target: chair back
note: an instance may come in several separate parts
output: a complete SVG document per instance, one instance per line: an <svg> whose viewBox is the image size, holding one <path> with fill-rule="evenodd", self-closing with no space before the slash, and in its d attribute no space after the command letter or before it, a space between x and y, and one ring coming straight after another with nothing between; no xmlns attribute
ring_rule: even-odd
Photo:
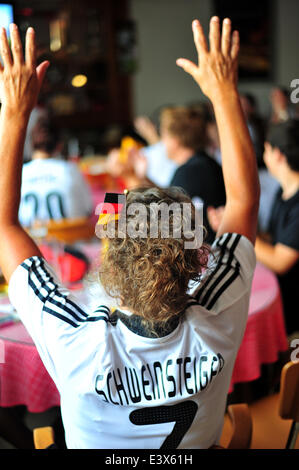
<svg viewBox="0 0 299 470"><path fill-rule="evenodd" d="M292 423L286 446L287 449L293 449L295 446L299 432L299 361L294 362L288 362L283 368L281 374L281 378L279 400L279 414L282 419L287 419L292 420Z"/></svg>
<svg viewBox="0 0 299 470"><path fill-rule="evenodd" d="M299 422L299 361L295 362L288 362L283 368L281 374L280 396L279 399L279 415L284 419L291 419Z"/></svg>

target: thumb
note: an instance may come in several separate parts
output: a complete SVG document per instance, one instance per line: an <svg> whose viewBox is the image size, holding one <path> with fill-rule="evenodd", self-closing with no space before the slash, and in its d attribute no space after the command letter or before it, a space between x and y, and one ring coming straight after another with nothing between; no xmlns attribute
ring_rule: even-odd
<svg viewBox="0 0 299 470"><path fill-rule="evenodd" d="M193 78L199 68L191 61L187 59L183 59L181 58L176 60L176 64L180 67L186 72L190 74Z"/></svg>
<svg viewBox="0 0 299 470"><path fill-rule="evenodd" d="M39 89L40 91L45 75L47 70L50 64L50 62L49 61L45 61L43 62L37 66L36 71L38 82Z"/></svg>

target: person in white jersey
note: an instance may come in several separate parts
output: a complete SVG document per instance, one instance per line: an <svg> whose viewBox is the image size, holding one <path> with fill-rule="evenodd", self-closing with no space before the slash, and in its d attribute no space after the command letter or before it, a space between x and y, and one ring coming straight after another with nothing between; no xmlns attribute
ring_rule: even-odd
<svg viewBox="0 0 299 470"><path fill-rule="evenodd" d="M206 267L206 247L184 249L184 238L129 238L110 238L99 274L106 289L122 302L114 313L99 299L99 307L92 312L79 302L60 284L33 241L18 223L23 145L29 116L48 65L46 61L36 67L34 30L29 28L26 37L26 57L24 61L17 26L11 26L12 56L4 28L0 34L0 50L4 63L0 71L2 108L0 122L0 202L0 265L9 284L9 296L34 341L42 359L61 395L61 409L67 447L72 449L102 448L183 449L208 448L218 443L221 434L228 390L235 359L245 328L255 261L254 244L256 235L259 189L256 159L242 111L237 90L237 64L239 37L237 32L231 33L231 21L224 19L221 35L219 18L213 17L210 24L210 48L198 20L193 21L194 40L199 57L199 66L183 58L176 63L193 77L213 104L219 130L227 197L223 218ZM187 197L175 189L167 190L148 188L129 192L127 198L127 210L134 201L142 202L148 211L150 201L183 201Z"/></svg>
<svg viewBox="0 0 299 470"><path fill-rule="evenodd" d="M33 149L32 160L23 165L21 195L21 200L19 212L19 219L22 225L26 227L33 225L35 221L46 222L50 220L57 220L65 218L77 218L89 216L92 212L93 206L91 194L87 184L77 166L73 163L62 159L59 155L59 134L48 119L40 118L36 123L31 132L31 140Z"/></svg>

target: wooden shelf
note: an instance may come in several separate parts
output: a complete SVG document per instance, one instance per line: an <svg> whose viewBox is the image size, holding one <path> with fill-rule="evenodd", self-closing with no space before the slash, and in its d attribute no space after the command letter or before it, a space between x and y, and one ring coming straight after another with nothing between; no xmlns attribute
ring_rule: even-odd
<svg viewBox="0 0 299 470"><path fill-rule="evenodd" d="M120 70L119 50L117 42L117 35L119 26L129 19L128 0L70 0L61 0L37 2L36 0L15 0L16 21L20 26L21 31L25 31L25 27L28 23L35 27L37 32L37 41L40 41L41 61L48 57L52 66L48 71L41 95L42 102L47 106L52 106L56 124L71 131L114 124L129 124L132 120L131 85L131 77ZM53 52L50 48L50 23L62 18L64 22L63 36L65 40L60 50ZM64 95L72 97L76 104L79 97L83 97L84 105L73 110L71 114L59 115L59 111L55 110L55 98ZM73 88L71 84L71 77L80 73L86 74L88 78L87 84L81 88ZM32 9L31 17L22 16L22 10L25 6ZM94 52L87 46L91 43L97 44Z"/></svg>

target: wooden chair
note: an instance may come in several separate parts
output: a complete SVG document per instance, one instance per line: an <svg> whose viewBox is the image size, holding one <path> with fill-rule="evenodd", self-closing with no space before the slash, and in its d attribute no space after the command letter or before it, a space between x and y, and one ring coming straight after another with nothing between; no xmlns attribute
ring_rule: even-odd
<svg viewBox="0 0 299 470"><path fill-rule="evenodd" d="M237 404L228 406L228 417L230 421L232 430L229 433L228 440L228 444L226 447L220 446L212 446L211 449L246 449L250 448L252 429L252 423L249 409L247 404ZM52 427L43 427L34 429L33 433L35 449L55 449L55 439L54 432Z"/></svg>
<svg viewBox="0 0 299 470"><path fill-rule="evenodd" d="M224 419L224 423L220 440L220 444L210 447L213 449L249 449L251 444L252 430L252 421L250 411L248 405L244 403L239 404L233 404L228 406Z"/></svg>
<svg viewBox="0 0 299 470"><path fill-rule="evenodd" d="M43 427L34 429L33 432L33 436L35 449L54 449L55 447L55 440L54 431L52 427L48 426L49 427Z"/></svg>
<svg viewBox="0 0 299 470"><path fill-rule="evenodd" d="M281 386L279 396L279 414L282 419L291 419L292 423L286 446L287 449L294 449L299 431L299 361L295 362L289 362L283 367L281 375Z"/></svg>
<svg viewBox="0 0 299 470"><path fill-rule="evenodd" d="M278 393L266 397L254 403L249 406L252 417L253 425L252 448L280 448L293 449L296 445L299 429L299 361L286 363L282 369L280 381L280 389Z"/></svg>

